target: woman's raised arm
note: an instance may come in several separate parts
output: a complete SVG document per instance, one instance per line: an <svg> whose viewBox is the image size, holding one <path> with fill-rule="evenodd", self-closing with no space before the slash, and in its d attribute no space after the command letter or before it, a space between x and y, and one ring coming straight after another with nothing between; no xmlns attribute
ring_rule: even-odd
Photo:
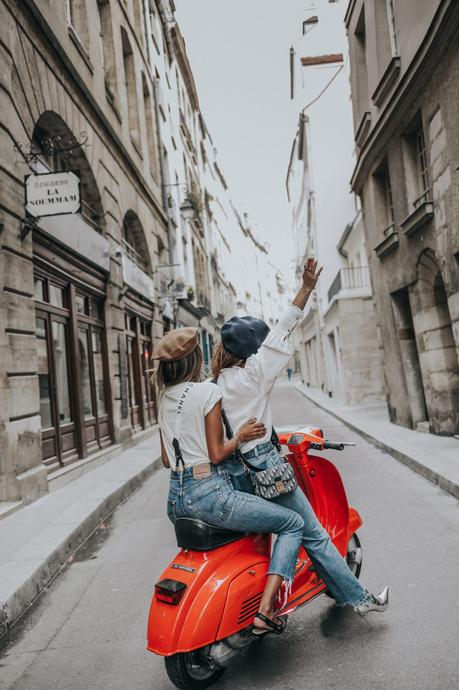
<svg viewBox="0 0 459 690"><path fill-rule="evenodd" d="M290 336L297 324L303 318L303 310L312 291L316 284L322 269L317 270L317 262L310 257L304 267L302 284L289 307L284 312L276 326L272 329L256 354L249 359L246 368L247 374L253 378L262 389L269 390L280 373L292 355L290 343Z"/></svg>

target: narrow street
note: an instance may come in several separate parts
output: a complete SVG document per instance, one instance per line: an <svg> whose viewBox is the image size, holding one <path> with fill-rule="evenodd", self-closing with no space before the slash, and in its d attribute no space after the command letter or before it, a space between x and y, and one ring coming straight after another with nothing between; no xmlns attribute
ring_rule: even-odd
<svg viewBox="0 0 459 690"><path fill-rule="evenodd" d="M364 551L362 582L376 592L387 583L391 586L391 605L388 613L370 618L369 625L348 610L338 609L324 596L295 613L283 637L272 637L252 646L228 671L216 687L230 690L298 688L310 690L327 689L415 690L457 688L458 662L456 635L459 623L457 600L458 537L459 515L456 501L379 450L353 435L347 428L313 406L285 379L273 393L276 424L319 423L327 437L333 440L357 440L357 448L328 454L341 470L351 503L360 510L365 523L360 535ZM172 686L165 673L163 660L145 651L145 630L152 587L176 549L172 528L164 512L168 472L158 471L121 507L83 549L14 632L0 657L0 687L4 690L169 690Z"/></svg>

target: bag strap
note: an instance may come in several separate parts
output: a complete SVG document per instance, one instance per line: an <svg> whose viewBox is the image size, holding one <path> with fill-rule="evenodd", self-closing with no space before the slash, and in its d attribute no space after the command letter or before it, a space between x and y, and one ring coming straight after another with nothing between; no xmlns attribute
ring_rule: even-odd
<svg viewBox="0 0 459 690"><path fill-rule="evenodd" d="M180 446L179 439L183 413L183 404L194 383L188 383L180 397L177 406L174 428L173 433L171 433L171 429L164 419L161 410L159 411L160 423L172 437L172 444L174 451L176 463L175 470L178 471L183 471L185 468L185 464Z"/></svg>

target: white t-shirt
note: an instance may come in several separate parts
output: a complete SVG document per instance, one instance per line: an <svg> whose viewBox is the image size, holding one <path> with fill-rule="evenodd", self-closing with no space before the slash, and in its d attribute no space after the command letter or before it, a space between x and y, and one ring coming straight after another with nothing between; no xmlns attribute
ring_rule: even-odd
<svg viewBox="0 0 459 690"><path fill-rule="evenodd" d="M256 354L247 359L245 367L235 366L222 370L217 382L223 396L222 406L226 413L234 433L250 418L255 418L266 425L266 437L247 442L241 445L242 452L247 452L257 446L270 440L272 428L272 417L269 402L269 396L276 380L282 370L287 364L293 353L290 335L295 327L304 315L302 310L290 304L284 312L278 323L270 332Z"/></svg>
<svg viewBox="0 0 459 690"><path fill-rule="evenodd" d="M179 426L178 438L182 455L186 466L190 466L205 462L210 462L208 452L205 430L205 417L221 399L222 395L218 386L208 381L190 384L190 382L181 383L166 389L160 400L159 421L163 441L171 468L175 469L176 463L174 449L172 443L176 429L177 411L178 405L186 389L188 390L181 405L181 422Z"/></svg>

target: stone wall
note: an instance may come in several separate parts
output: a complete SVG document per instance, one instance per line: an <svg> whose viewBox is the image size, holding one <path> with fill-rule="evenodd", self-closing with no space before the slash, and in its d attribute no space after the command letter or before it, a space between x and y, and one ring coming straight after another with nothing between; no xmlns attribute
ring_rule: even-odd
<svg viewBox="0 0 459 690"><path fill-rule="evenodd" d="M109 262L105 315L115 435L115 441L131 434L128 420L121 420L120 411L118 334L124 333L123 279L120 253L123 218L128 210L135 213L144 231L152 266L158 262L158 236L167 247L166 222L161 206L160 179L153 177L145 153L147 149L145 123L141 117L140 147L133 146L126 120L123 98L116 108L106 93L98 30L97 3L87 3L89 33L85 50L74 41L65 21L65 3L37 3L0 0L0 110L1 114L0 145L2 168L0 175L0 205L3 209L0 228L1 249L0 254L0 500L32 500L47 489L46 469L41 462L39 402L35 341L35 312L33 291L32 232L22 241L20 237L21 220L24 216L24 175L31 173L26 161L14 147L18 142L28 148L36 122L45 113L54 113L78 139L83 131L88 137L84 152L98 188L103 211L103 235L108 242ZM110 3L113 9L113 22L119 37L119 27L123 25L131 37L139 92L145 58L142 45L136 37L135 28L122 3ZM159 310L155 307L154 336L162 334Z"/></svg>
<svg viewBox="0 0 459 690"><path fill-rule="evenodd" d="M459 158L459 124L456 113L459 96L459 40L456 34L424 89L412 93L410 109L400 124L390 134L386 131L383 136L389 142L365 181L362 191L364 223L370 255L370 266L384 348L384 365L388 391L389 412L394 422L413 427L425 423L433 433L453 434L459 432L459 370L458 366L459 336L459 182L457 169ZM426 215L423 223L413 230L407 231L407 218L414 212L409 203L409 184L406 160L403 149L406 130L415 117L421 117L425 139L433 217ZM396 239L391 250L378 256L374 249L382 242L384 222L379 213L373 174L383 156L387 156L393 199Z"/></svg>
<svg viewBox="0 0 459 690"><path fill-rule="evenodd" d="M383 383L381 378L382 358L382 348L378 336L375 308L372 298L339 299L339 326L343 379L342 385L344 401L349 405L368 404L380 402L384 399Z"/></svg>

